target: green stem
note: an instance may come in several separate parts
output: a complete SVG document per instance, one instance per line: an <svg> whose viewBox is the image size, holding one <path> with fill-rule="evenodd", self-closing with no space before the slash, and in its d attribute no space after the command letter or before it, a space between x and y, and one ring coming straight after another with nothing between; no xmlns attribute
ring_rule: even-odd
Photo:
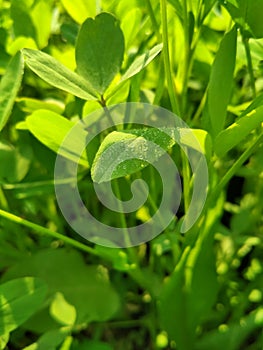
<svg viewBox="0 0 263 350"><path fill-rule="evenodd" d="M153 26L153 28L156 34L158 41L161 42L162 40L159 30L159 27L156 19L155 14L152 7L151 2L150 0L145 0L148 12Z"/></svg>
<svg viewBox="0 0 263 350"><path fill-rule="evenodd" d="M164 63L166 76L168 89L168 93L169 95L172 108L172 111L176 114L180 114L175 87L173 80L171 65L169 51L168 33L167 14L167 5L166 0L160 0L161 9L162 27L163 45L163 49Z"/></svg>
<svg viewBox="0 0 263 350"><path fill-rule="evenodd" d="M9 209L8 203L5 195L3 190L1 186L0 187L0 203L1 207L7 210Z"/></svg>
<svg viewBox="0 0 263 350"><path fill-rule="evenodd" d="M247 148L235 162L223 177L219 183L215 188L212 194L212 198L215 199L220 195L220 193L239 169L244 163L253 153L261 143L263 140L263 132L261 132L261 133L251 145Z"/></svg>
<svg viewBox="0 0 263 350"><path fill-rule="evenodd" d="M26 227L37 233L37 234L46 235L56 239L60 240L69 245L70 245L87 253L97 256L99 255L94 249L79 242L75 240L61 234L39 225L31 222L15 215L8 212L0 209L0 216L10 221Z"/></svg>
<svg viewBox="0 0 263 350"><path fill-rule="evenodd" d="M255 79L253 71L253 66L251 54L249 43L249 39L245 37L243 33L242 34L242 38L246 54L248 68L248 72L250 77L250 81L252 90L253 98L255 99L257 94L256 91Z"/></svg>

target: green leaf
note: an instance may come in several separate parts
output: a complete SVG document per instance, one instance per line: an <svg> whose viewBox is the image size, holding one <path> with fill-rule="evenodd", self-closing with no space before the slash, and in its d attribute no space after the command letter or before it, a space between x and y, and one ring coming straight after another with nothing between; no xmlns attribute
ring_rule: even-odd
<svg viewBox="0 0 263 350"><path fill-rule="evenodd" d="M220 0L221 4L226 7L234 21L241 27L245 34L247 38L258 38L258 39L263 37L263 26L262 19L261 15L263 10L263 0L252 0L254 1L248 0L230 0L226 1Z"/></svg>
<svg viewBox="0 0 263 350"><path fill-rule="evenodd" d="M240 118L226 129L219 133L215 140L214 144L214 148L215 152L219 157L223 157L226 153L237 145L247 136L263 122L263 107L260 107L255 110L253 110L248 114Z"/></svg>
<svg viewBox="0 0 263 350"><path fill-rule="evenodd" d="M6 346L9 340L9 333L7 333L3 335L0 335L0 350L5 350L6 348Z"/></svg>
<svg viewBox="0 0 263 350"><path fill-rule="evenodd" d="M168 333L170 338L178 344L178 348L185 350L194 348L196 328L209 313L216 300L217 292L217 278L215 264L215 257L213 253L213 235L209 235L204 238L200 236L195 246L190 251L187 247L179 263L170 278L164 286L160 296L159 311L163 329Z"/></svg>
<svg viewBox="0 0 263 350"><path fill-rule="evenodd" d="M47 332L42 335L36 342L24 348L23 350L54 350L58 349L58 346L62 344L62 343L68 335L69 331L61 329L56 329Z"/></svg>
<svg viewBox="0 0 263 350"><path fill-rule="evenodd" d="M209 134L205 131L197 129L184 128L178 129L165 127L160 129L151 128L137 129L132 129L127 131L119 132L115 131L106 136L101 144L93 162L91 172L93 181L100 183L105 182L134 173L141 170L149 164L156 161L170 148L177 142L180 142L180 145L192 148L210 157L212 150L212 142ZM151 143L152 143L159 146L157 150ZM130 158L131 153L135 157ZM116 166L113 170L114 165Z"/></svg>
<svg viewBox="0 0 263 350"><path fill-rule="evenodd" d="M124 52L124 38L118 22L115 17L107 13L101 13L93 19L89 18L82 24L78 37L76 47L76 54L77 72L84 78L91 83L93 87L98 93L103 94L108 87L115 76L120 70L122 63Z"/></svg>
<svg viewBox="0 0 263 350"><path fill-rule="evenodd" d="M194 341L193 332L189 330L189 326L187 320L186 296L184 291L185 281L185 274L184 272L187 259L189 252L189 248L186 248L181 258L174 271L163 287L160 294L158 308L162 328L168 333L170 340L175 340L180 350L188 350L193 348Z"/></svg>
<svg viewBox="0 0 263 350"><path fill-rule="evenodd" d="M163 46L163 44L159 44L155 46L152 49L137 57L121 78L120 83L132 77L137 74L145 68L161 51Z"/></svg>
<svg viewBox="0 0 263 350"><path fill-rule="evenodd" d="M28 65L30 69L34 72L41 78L51 85L72 94L85 100L95 100L97 97L95 92L89 84L83 78L60 63L55 59L49 55L40 51L36 50L27 49L23 49L22 52L25 57L26 64Z"/></svg>
<svg viewBox="0 0 263 350"><path fill-rule="evenodd" d="M230 32L226 33L222 41L219 49L217 53L213 64L208 87L207 98L207 106L212 128L212 133L215 137L224 127L228 103L229 105L232 90L233 80L233 75L235 67L236 54L237 30L235 26Z"/></svg>
<svg viewBox="0 0 263 350"><path fill-rule="evenodd" d="M16 37L22 36L24 37L33 38L37 42L37 38L36 29L34 25L33 20L30 14L31 7L33 2L29 0L19 0L21 1L12 0L11 3L10 14L13 21L13 27L14 33Z"/></svg>
<svg viewBox="0 0 263 350"><path fill-rule="evenodd" d="M22 324L34 313L35 313L43 301L47 291L46 286L41 280L29 277L17 279L5 283L0 285L0 335L3 335L14 330Z"/></svg>
<svg viewBox="0 0 263 350"><path fill-rule="evenodd" d="M48 285L50 296L58 292L63 294L68 303L76 308L77 314L76 324L94 321L105 321L111 318L115 314L119 307L119 299L118 295L108 280L107 270L101 266L89 265L85 262L81 254L74 250L61 249L50 249L42 250L35 254L22 260L7 271L4 275L4 279L11 279L15 276L21 276L28 275L41 278Z"/></svg>
<svg viewBox="0 0 263 350"><path fill-rule="evenodd" d="M63 5L67 12L76 22L80 24L88 17L94 17L96 14L96 1L92 1L80 0L74 0L74 2L70 0L61 0L62 5Z"/></svg>
<svg viewBox="0 0 263 350"><path fill-rule="evenodd" d="M165 151L155 149L154 153L148 141L151 141L158 145L167 149L174 144L168 135L156 129L141 129L135 130L135 129L128 132L117 132L115 131L109 134L103 141L97 153L92 166L91 173L93 181L100 183L109 181L113 179L125 176L141 170L150 163L152 163L158 159ZM133 159L128 159L132 153Z"/></svg>
<svg viewBox="0 0 263 350"><path fill-rule="evenodd" d="M90 167L89 166L86 155L82 154L83 148L87 136L87 132L79 126L74 128L74 134L73 131L71 137L68 142L63 144L63 148L60 147L63 141L66 136L72 129L76 124L70 121L63 117L51 111L47 110L37 110L30 115L26 120L27 126L30 132L42 143L54 152L58 153L62 156L67 158L86 167Z"/></svg>
<svg viewBox="0 0 263 350"><path fill-rule="evenodd" d="M75 307L69 304L61 293L56 293L55 297L50 307L50 313L53 318L58 322L63 325L71 326L75 324L76 318L76 311Z"/></svg>
<svg viewBox="0 0 263 350"><path fill-rule="evenodd" d="M23 59L21 53L17 53L11 60L7 67L4 75L1 80L0 85L0 132L7 122L12 110L18 91L20 87L24 70L24 64Z"/></svg>

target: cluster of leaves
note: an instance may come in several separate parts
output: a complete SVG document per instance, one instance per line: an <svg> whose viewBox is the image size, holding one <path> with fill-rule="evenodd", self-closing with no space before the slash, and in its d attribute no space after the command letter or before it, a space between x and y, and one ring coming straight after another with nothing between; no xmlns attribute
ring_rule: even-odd
<svg viewBox="0 0 263 350"><path fill-rule="evenodd" d="M201 349L256 350L261 348L262 340L263 310L262 306L263 266L260 259L263 248L262 196L263 192L262 167L263 80L262 73L263 42L262 1L240 0L217 1L153 0L123 2L115 0L90 1L80 0L0 0L0 165L0 283L0 349L110 350L115 349ZM140 145L146 140L155 142L172 156L179 168L183 184L183 202L171 225L155 239L138 247L126 249L111 249L82 241L64 220L57 206L53 182L54 167L57 153L79 164L79 189L89 210L101 221L111 226L131 226L145 222L154 214L162 196L162 185L157 172L143 160ZM95 111L108 111L109 106L124 102L141 102L158 105L172 111L187 122L200 144L200 150L179 130L182 144L205 154L209 169L208 199L198 222L184 235L180 229L187 212L193 190L194 175L175 141L161 131L140 127L128 119L125 125L98 136L87 151L79 158L79 140L85 139L100 113L90 114ZM130 184L137 178L145 179L150 187L150 197L142 207L127 218L98 204L93 182L114 182L117 196L124 201L130 198ZM115 152L112 157L118 159L120 149L133 145L135 161L127 161L110 173L105 171L115 159L108 159L106 150L115 144ZM76 123L87 115L95 116L64 149L60 149L61 142Z"/></svg>

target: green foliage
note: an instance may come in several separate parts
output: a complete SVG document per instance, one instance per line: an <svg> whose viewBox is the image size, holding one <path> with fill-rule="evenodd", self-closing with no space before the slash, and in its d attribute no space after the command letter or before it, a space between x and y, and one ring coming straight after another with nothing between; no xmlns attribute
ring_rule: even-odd
<svg viewBox="0 0 263 350"><path fill-rule="evenodd" d="M128 350L139 349L218 350L257 350L262 348L263 252L262 228L263 160L262 128L263 124L262 44L263 30L262 0L152 0L123 2L116 0L75 0L0 0L0 349L49 350ZM96 239L101 233L94 230L92 243L77 235L59 210L54 183L56 159L68 160L61 178L55 178L66 194L76 187L86 209L105 227L120 228L129 246L136 240L126 229L148 223L155 214L161 223L164 217L157 212L165 192L171 201L182 197L178 211L172 205L168 214L172 220L157 237L138 246L121 248L107 236L102 246ZM179 176L169 183L163 182L155 164L167 154L176 165ZM71 224L79 225L88 236L92 222L81 221L82 209L70 194L67 198ZM112 186L112 192L120 201L119 211L115 211L97 198L97 183ZM148 186L148 199L132 212L123 212L122 203L143 197L145 188L134 191L134 180L144 180ZM127 101L160 106L160 114L147 115ZM178 116L168 123L164 114L165 109ZM197 211L201 214L192 226L188 224ZM78 164L77 182L72 177L72 169ZM208 196L203 208L199 200L202 195ZM116 105L122 106L121 113L115 115ZM204 186L207 169L210 180ZM142 124L147 120L153 121L152 125ZM196 189L197 179L201 185Z"/></svg>
<svg viewBox="0 0 263 350"><path fill-rule="evenodd" d="M122 63L124 52L124 39L123 34L116 19L111 15L106 13L102 13L94 19L89 18L83 23L79 32L76 47L76 54L77 72L84 78L91 83L95 91L99 92L102 95L108 87L115 76L120 70Z"/></svg>
<svg viewBox="0 0 263 350"><path fill-rule="evenodd" d="M21 82L23 74L24 65L23 60L21 53L17 53L10 62L6 69L5 75L3 77L0 84L0 132L7 122L12 110Z"/></svg>

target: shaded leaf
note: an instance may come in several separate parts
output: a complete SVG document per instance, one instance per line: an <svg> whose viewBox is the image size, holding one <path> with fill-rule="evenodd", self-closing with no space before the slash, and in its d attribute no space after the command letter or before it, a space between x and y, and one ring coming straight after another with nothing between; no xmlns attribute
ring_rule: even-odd
<svg viewBox="0 0 263 350"><path fill-rule="evenodd" d="M39 307L42 303L46 294L47 289L45 284L41 280L34 278L28 277L17 279L5 283L0 285L0 335L3 335L14 330L26 321Z"/></svg>
<svg viewBox="0 0 263 350"><path fill-rule="evenodd" d="M60 249L54 250L50 249L46 249L22 260L16 265L10 268L3 276L4 280L11 279L15 276L20 276L29 275L40 278L45 281L49 289L49 294L52 295L58 292L62 293L68 303L74 306L77 312L77 318L76 323L96 321L105 321L112 317L119 308L119 300L118 295L108 280L108 277L105 271L94 265L87 265L83 259L82 255L75 250L69 251L65 249Z"/></svg>

